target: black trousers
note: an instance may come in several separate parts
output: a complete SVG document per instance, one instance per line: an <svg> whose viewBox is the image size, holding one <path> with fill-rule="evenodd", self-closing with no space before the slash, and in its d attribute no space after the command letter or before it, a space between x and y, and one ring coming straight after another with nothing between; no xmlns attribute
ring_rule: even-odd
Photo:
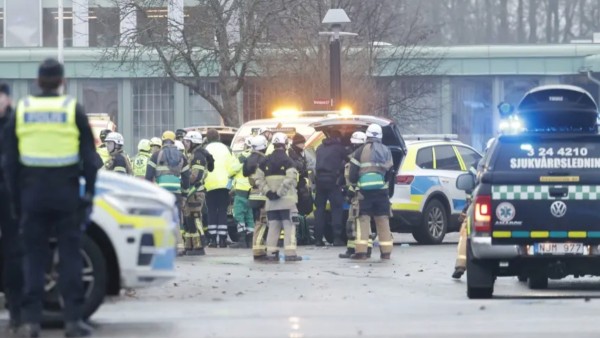
<svg viewBox="0 0 600 338"><path fill-rule="evenodd" d="M334 238L341 238L342 232L343 208L344 196L341 187L336 185L331 185L321 186L317 185L316 189L315 204L315 239L318 241L323 239L324 229L326 220L325 220L327 200L330 204L331 219Z"/></svg>
<svg viewBox="0 0 600 338"><path fill-rule="evenodd" d="M50 237L56 236L59 259L58 271L59 275L58 286L64 302L64 317L66 322L81 320L84 297L82 278L82 269L81 242L83 234L81 227L82 216L77 212L44 212L38 213L24 212L21 222L25 252L24 259L25 281L25 296L23 304L23 321L31 323L40 323L42 315L42 301L44 296L45 272L47 268L52 262L52 257L49 245Z"/></svg>
<svg viewBox="0 0 600 338"><path fill-rule="evenodd" d="M19 225L17 220L11 216L11 213L8 193L4 187L0 187L0 230L1 234L0 238L0 242L2 249L3 260L2 264L3 268L3 279L4 291L9 312L11 319L19 321L21 317L21 306L23 295L23 286L24 282L22 260L23 255L21 238L19 232Z"/></svg>
<svg viewBox="0 0 600 338"><path fill-rule="evenodd" d="M224 188L222 189L217 189L206 192L206 202L208 213L208 230L211 235L217 235L227 236L227 211L230 201L229 190Z"/></svg>

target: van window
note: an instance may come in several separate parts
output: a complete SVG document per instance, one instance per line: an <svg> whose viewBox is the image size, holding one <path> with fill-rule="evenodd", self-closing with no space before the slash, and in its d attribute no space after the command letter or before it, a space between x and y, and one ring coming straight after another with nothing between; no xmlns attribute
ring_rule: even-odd
<svg viewBox="0 0 600 338"><path fill-rule="evenodd" d="M420 149L417 153L416 161L416 165L423 169L433 169L433 160L432 147L425 147L427 148Z"/></svg>
<svg viewBox="0 0 600 338"><path fill-rule="evenodd" d="M435 151L436 169L441 170L449 170L460 171L461 169L458 159L454 151L453 147L448 145L442 146L434 146Z"/></svg>

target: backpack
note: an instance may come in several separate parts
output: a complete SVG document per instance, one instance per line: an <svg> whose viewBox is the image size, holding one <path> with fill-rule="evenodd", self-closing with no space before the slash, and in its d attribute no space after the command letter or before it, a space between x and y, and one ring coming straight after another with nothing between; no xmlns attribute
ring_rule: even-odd
<svg viewBox="0 0 600 338"><path fill-rule="evenodd" d="M184 155L174 146L166 146L160 151L157 159L158 165L164 164L169 168L170 174L176 176L180 176L183 168L184 162Z"/></svg>

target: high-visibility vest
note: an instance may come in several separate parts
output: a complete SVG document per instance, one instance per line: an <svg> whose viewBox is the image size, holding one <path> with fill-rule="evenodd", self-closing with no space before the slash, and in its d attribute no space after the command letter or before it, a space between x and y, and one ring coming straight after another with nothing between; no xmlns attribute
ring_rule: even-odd
<svg viewBox="0 0 600 338"><path fill-rule="evenodd" d="M104 164L105 163L111 158L109 157L111 157L105 145L97 148L97 152L101 158Z"/></svg>
<svg viewBox="0 0 600 338"><path fill-rule="evenodd" d="M30 96L19 101L16 112L16 135L18 139L18 147L20 155L20 161L23 165L31 167L61 167L74 165L79 163L79 141L80 133L75 121L76 109L76 99L67 96L41 97Z"/></svg>
<svg viewBox="0 0 600 338"><path fill-rule="evenodd" d="M133 165L133 173L135 177L137 177L144 178L146 174L147 165L150 158L150 154L145 152L139 152L137 156L134 158Z"/></svg>

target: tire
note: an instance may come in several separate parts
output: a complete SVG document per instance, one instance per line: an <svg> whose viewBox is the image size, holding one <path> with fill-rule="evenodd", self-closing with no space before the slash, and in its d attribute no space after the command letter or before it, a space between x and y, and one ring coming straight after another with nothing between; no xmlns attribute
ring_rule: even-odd
<svg viewBox="0 0 600 338"><path fill-rule="evenodd" d="M83 308L83 318L87 319L95 313L102 303L106 294L107 276L106 260L97 244L89 236L84 236L82 240L82 252L84 263L83 275L85 296ZM62 301L58 291L58 286L56 283L58 273L51 277L52 273L47 274L46 291L43 304L43 324L50 326L62 325L63 321L62 305ZM53 259L51 270L56 272L57 259ZM52 256L57 257L55 248Z"/></svg>
<svg viewBox="0 0 600 338"><path fill-rule="evenodd" d="M548 279L546 276L542 275L535 275L528 278L528 285L529 289L536 290L540 290L547 289L548 285Z"/></svg>
<svg viewBox="0 0 600 338"><path fill-rule="evenodd" d="M467 244L467 295L469 299L486 299L491 298L493 294L495 277L493 273L493 267L492 262L487 261L477 260L473 257L469 241Z"/></svg>
<svg viewBox="0 0 600 338"><path fill-rule="evenodd" d="M445 207L439 200L435 199L427 203L424 210L422 224L413 231L413 236L415 240L421 244L438 244L442 242L447 231L448 225L448 215Z"/></svg>

